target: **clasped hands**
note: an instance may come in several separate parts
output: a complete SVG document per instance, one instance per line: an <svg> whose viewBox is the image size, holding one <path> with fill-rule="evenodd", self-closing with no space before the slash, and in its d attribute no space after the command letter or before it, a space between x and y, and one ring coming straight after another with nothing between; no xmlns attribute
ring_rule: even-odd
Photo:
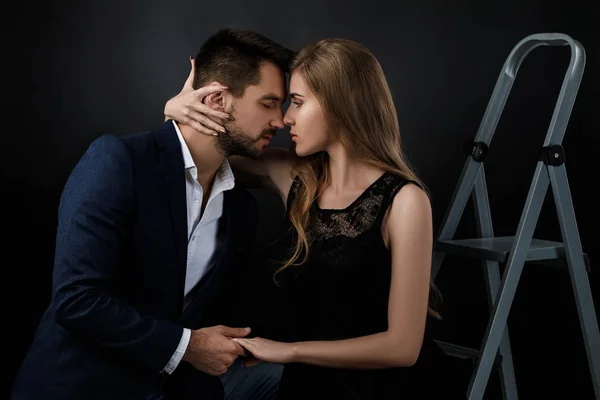
<svg viewBox="0 0 600 400"><path fill-rule="evenodd" d="M224 374L236 359L241 356L247 358L244 365L249 366L254 365L262 361L277 363L288 363L294 360L294 345L290 343L279 342L257 337L253 338L246 338L251 332L250 328L235 328L219 325L217 326L192 330L189 344L183 357L184 361L188 362L195 368L208 374L216 376Z"/></svg>

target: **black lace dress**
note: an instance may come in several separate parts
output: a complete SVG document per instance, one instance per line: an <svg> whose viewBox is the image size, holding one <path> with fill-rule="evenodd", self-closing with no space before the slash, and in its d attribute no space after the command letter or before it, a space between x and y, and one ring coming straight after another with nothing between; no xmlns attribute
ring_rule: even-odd
<svg viewBox="0 0 600 400"><path fill-rule="evenodd" d="M339 210L320 209L315 201L312 206L307 231L311 240L308 262L301 266L288 268L277 276L286 300L286 311L291 322L289 341L339 340L378 333L387 330L387 316L391 271L391 254L383 242L381 226L384 215L395 195L408 181L391 173L385 173L370 186L347 208ZM464 376L458 375L452 360L433 342L427 331L418 362L413 367L363 370L322 367L306 364L286 364L280 385L279 399L345 399L456 399L465 398L466 390ZM297 179L289 192L288 205L293 201L300 183ZM293 242L293 233L287 236L287 247Z"/></svg>

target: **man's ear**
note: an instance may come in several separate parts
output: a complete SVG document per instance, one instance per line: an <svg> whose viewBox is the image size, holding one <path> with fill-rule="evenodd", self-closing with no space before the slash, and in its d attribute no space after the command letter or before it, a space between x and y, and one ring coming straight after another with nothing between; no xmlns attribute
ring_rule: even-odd
<svg viewBox="0 0 600 400"><path fill-rule="evenodd" d="M229 98L228 92L222 91L220 92L212 93L208 95L203 99L203 103L211 108L211 109L223 112L227 109Z"/></svg>

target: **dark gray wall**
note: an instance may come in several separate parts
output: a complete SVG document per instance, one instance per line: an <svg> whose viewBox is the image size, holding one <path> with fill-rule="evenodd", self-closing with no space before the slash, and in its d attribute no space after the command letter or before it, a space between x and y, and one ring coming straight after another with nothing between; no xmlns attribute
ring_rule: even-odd
<svg viewBox="0 0 600 400"><path fill-rule="evenodd" d="M4 269L10 270L8 289L16 298L7 306L14 335L14 366L18 365L49 297L58 197L69 172L94 137L106 132L121 134L148 129L162 123L164 102L178 92L189 71L188 55L193 55L206 37L226 24L255 29L295 49L312 40L333 35L358 40L376 53L387 75L396 102L405 148L433 195L435 224L439 225L463 165L462 142L473 138L501 67L512 47L523 37L536 32L564 32L581 41L587 50L587 68L564 142L567 155L567 167L584 249L591 255L592 267L597 266L597 196L592 192L598 181L600 59L599 55L598 6L580 1L412 1L408 2L309 0L298 2L232 0L227 2L106 0L91 2L57 2L29 8L30 4L16 5L22 9L5 16L20 24L14 31L4 30L16 78L6 79L16 95L4 97L6 117L3 202L9 245ZM567 270L526 266L509 321L517 378L522 398L593 398L592 389ZM538 49L524 62L493 141L487 167L493 217L497 235L514 234L569 55L567 49ZM487 315L481 269L474 263L449 257L439 275L438 284L443 293L445 322L435 329L440 339L477 347L484 332ZM543 210L536 235L543 238L561 240L551 199ZM600 293L597 271L590 274L598 308ZM290 143L285 130L274 140L274 146L286 146ZM472 235L472 218L466 218L459 235ZM264 218L262 238L266 241L274 225ZM274 199L259 192L259 197L269 206ZM498 390L492 379L490 392Z"/></svg>

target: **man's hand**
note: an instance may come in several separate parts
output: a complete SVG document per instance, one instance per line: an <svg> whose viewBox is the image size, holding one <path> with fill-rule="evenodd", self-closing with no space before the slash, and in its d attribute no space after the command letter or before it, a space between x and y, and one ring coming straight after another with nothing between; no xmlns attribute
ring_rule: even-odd
<svg viewBox="0 0 600 400"><path fill-rule="evenodd" d="M238 356L246 355L244 348L230 338L243 338L250 333L250 328L233 328L220 325L214 327L204 328L192 331L189 344L183 357L183 360L188 362L197 369L208 374L216 376L224 374Z"/></svg>

